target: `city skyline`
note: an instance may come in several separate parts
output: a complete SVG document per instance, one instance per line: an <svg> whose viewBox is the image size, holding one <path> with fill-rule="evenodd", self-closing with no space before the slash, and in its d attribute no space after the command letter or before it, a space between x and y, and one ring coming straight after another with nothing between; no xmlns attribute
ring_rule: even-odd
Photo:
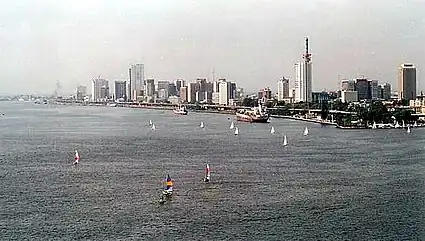
<svg viewBox="0 0 425 241"><path fill-rule="evenodd" d="M425 36L425 19L420 10L425 8L425 3L402 3L392 0L386 1L384 5L374 2L336 1L308 1L307 2L275 1L264 3L253 1L236 1L229 3L223 1L203 2L181 1L177 2L159 1L129 2L117 5L112 1L93 1L89 3L65 1L55 4L44 1L39 2L27 1L6 2L0 11L0 19L3 23L0 29L3 60L0 64L0 83L8 87L0 89L1 94L28 93L52 93L56 88L55 83L59 80L64 91L71 94L77 85L87 85L92 78L99 75L108 80L128 79L128 65L142 62L145 66L145 79L183 79L189 82L199 77L212 78L212 69L215 69L216 79L223 78L233 80L250 92L268 86L276 90L275 83L283 76L289 78L292 86L295 79L293 68L303 50L303 37L309 36L314 60L313 91L325 89L337 89L338 80L364 76L397 86L397 67L403 63L413 63L417 68L417 92L422 90L420 70L425 60L425 53L421 41Z"/></svg>

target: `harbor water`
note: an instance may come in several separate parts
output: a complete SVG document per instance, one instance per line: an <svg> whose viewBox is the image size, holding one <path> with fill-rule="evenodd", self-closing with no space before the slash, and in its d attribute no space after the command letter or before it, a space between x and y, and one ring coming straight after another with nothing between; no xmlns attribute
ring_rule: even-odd
<svg viewBox="0 0 425 241"><path fill-rule="evenodd" d="M272 118L269 124L236 123L240 134L236 136L229 128L231 122L226 115L190 112L188 116L177 116L171 111L121 108L44 105L26 103L0 102L0 134L0 240L421 240L425 239L425 129L413 129L410 134L401 129L379 130L343 130L332 127L292 120ZM174 180L174 193L171 201L159 206L158 202L167 173ZM211 184L202 182L206 162L211 166ZM80 164L73 166L75 149L80 153ZM282 147L283 135L287 136L288 146ZM302 136L305 126L309 127L309 136ZM149 127L149 119L156 125L155 131ZM269 134L273 125L277 133ZM199 127L201 120L205 125L204 129Z"/></svg>

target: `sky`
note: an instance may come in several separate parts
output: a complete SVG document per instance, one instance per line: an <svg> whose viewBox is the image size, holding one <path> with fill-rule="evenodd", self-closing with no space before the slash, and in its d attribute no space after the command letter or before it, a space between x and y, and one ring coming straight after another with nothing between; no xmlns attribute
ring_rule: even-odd
<svg viewBox="0 0 425 241"><path fill-rule="evenodd" d="M72 93L77 85L89 85L91 79L98 75L111 81L128 78L129 64L140 63L145 64L145 77L157 80L172 80L182 78L190 82L199 77L212 78L213 68L216 78L225 78L235 82L249 92L268 86L276 92L278 79L283 76L288 77L293 85L295 75L294 64L301 60L304 49L304 37L309 36L313 65L313 90L337 89L339 79L350 79L363 76L392 84L396 89L397 67L404 62L414 63L417 67L418 91L425 89L425 84L421 83L421 69L425 67L425 0L278 0L274 1L258 0L137 0L133 1L117 0L9 0L4 0L0 9L0 94L37 93L52 94L59 80L62 92Z"/></svg>

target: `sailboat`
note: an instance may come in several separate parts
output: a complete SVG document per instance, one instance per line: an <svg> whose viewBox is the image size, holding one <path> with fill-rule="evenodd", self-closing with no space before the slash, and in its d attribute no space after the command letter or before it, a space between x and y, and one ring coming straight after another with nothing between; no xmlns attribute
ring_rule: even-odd
<svg viewBox="0 0 425 241"><path fill-rule="evenodd" d="M415 121L413 125L413 127L417 127L418 125L416 121Z"/></svg>
<svg viewBox="0 0 425 241"><path fill-rule="evenodd" d="M230 127L230 129L234 129L234 122L232 120Z"/></svg>
<svg viewBox="0 0 425 241"><path fill-rule="evenodd" d="M200 124L200 128L204 128L204 123L202 121Z"/></svg>
<svg viewBox="0 0 425 241"><path fill-rule="evenodd" d="M411 133L411 129L410 126L407 126L407 133Z"/></svg>
<svg viewBox="0 0 425 241"><path fill-rule="evenodd" d="M152 120L149 120L149 125L152 126L153 124Z"/></svg>
<svg viewBox="0 0 425 241"><path fill-rule="evenodd" d="M303 136L307 136L309 133L308 127L306 127L303 134L305 135Z"/></svg>
<svg viewBox="0 0 425 241"><path fill-rule="evenodd" d="M151 129L154 130L156 129L155 123L154 125L153 123Z"/></svg>
<svg viewBox="0 0 425 241"><path fill-rule="evenodd" d="M234 135L238 135L239 134L239 130L238 127L235 127L235 130Z"/></svg>
<svg viewBox="0 0 425 241"><path fill-rule="evenodd" d="M205 173L204 182L210 182L210 169L209 164L206 164Z"/></svg>
<svg viewBox="0 0 425 241"><path fill-rule="evenodd" d="M273 134L275 133L275 128L273 127L271 127L270 133Z"/></svg>
<svg viewBox="0 0 425 241"><path fill-rule="evenodd" d="M173 183L169 175L169 173L166 178L166 185L164 190L163 190L162 194L168 197L170 197L172 195L173 191Z"/></svg>
<svg viewBox="0 0 425 241"><path fill-rule="evenodd" d="M287 146L288 144L287 140L287 136L285 135L284 134L283 146Z"/></svg>
<svg viewBox="0 0 425 241"><path fill-rule="evenodd" d="M376 122L374 122L372 126L372 129L376 129L377 127Z"/></svg>
<svg viewBox="0 0 425 241"><path fill-rule="evenodd" d="M79 154L77 150L75 150L75 160L73 164L75 165L78 164L79 160L80 159Z"/></svg>

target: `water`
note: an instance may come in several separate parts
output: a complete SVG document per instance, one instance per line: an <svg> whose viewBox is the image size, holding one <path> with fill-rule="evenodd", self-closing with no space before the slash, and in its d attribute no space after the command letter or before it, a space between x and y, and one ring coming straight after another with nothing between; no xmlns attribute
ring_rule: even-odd
<svg viewBox="0 0 425 241"><path fill-rule="evenodd" d="M229 128L230 122L225 115L191 113L187 116L176 116L169 111L98 107L35 105L28 103L0 103L0 111L6 114L0 117L0 240L251 240L420 240L425 238L425 205L424 129L413 129L411 134L398 130L345 130L289 120L272 119L270 124L255 124L237 123L240 133L236 137ZM157 203L167 172L173 178L175 192L172 202L161 206ZM204 164L210 163L212 183L202 183ZM79 151L81 158L79 166L73 167L74 149ZM289 146L282 147L283 134L287 135ZM149 119L155 123L156 131L149 129ZM305 125L309 127L310 135L303 136ZM271 125L275 127L277 134L270 134ZM206 125L203 129L199 127L201 120Z"/></svg>

